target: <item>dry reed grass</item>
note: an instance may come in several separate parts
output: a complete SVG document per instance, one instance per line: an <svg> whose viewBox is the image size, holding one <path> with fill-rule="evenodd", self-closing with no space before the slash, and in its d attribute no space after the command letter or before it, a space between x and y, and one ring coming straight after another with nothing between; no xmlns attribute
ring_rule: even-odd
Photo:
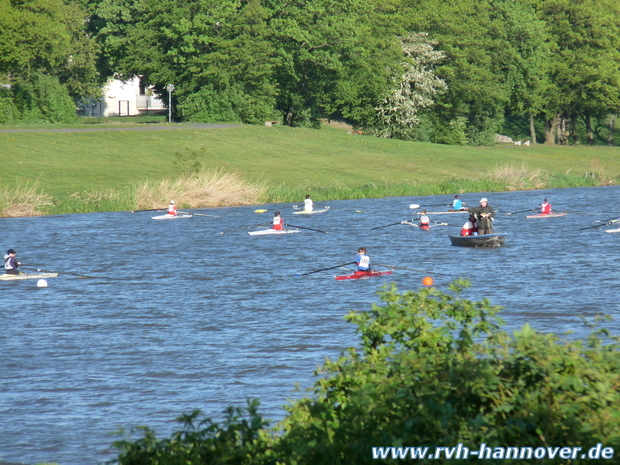
<svg viewBox="0 0 620 465"><path fill-rule="evenodd" d="M266 190L266 185L262 183L252 183L245 180L238 173L225 171L221 169L202 169L197 172L186 174L174 179L165 179L158 181L145 181L135 187L136 208L145 209L160 208L172 199L182 208L195 208L245 205L257 203Z"/></svg>
<svg viewBox="0 0 620 465"><path fill-rule="evenodd" d="M526 163L519 164L511 163L513 164L498 165L485 174L485 179L492 182L496 182L500 184L507 190L512 191L517 190L540 189L547 187L547 176L539 169L530 169Z"/></svg>
<svg viewBox="0 0 620 465"><path fill-rule="evenodd" d="M5 217L22 217L42 215L44 207L52 205L51 199L49 195L43 193L40 189L37 181L30 183L18 183L13 190L0 190L0 216Z"/></svg>

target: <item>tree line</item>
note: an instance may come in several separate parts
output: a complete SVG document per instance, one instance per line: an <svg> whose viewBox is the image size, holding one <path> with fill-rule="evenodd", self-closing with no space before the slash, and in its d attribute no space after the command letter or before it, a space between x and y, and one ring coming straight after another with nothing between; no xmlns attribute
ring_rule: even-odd
<svg viewBox="0 0 620 465"><path fill-rule="evenodd" d="M61 0L0 0L0 78L12 87L0 91L0 122L22 117L46 117L45 89L53 89L74 99L96 96L102 81L114 75L124 79L139 75L168 101L166 84L174 83L173 108L177 119L186 121L259 123L275 119L292 126L317 127L322 118L342 120L374 136L452 144L490 145L508 115L528 120L531 140L536 141L536 127L543 127L544 143L577 144L579 130L586 132L588 142L593 143L598 124L608 122L610 142L620 102L620 4L614 0L326 0L83 0L79 5Z"/></svg>

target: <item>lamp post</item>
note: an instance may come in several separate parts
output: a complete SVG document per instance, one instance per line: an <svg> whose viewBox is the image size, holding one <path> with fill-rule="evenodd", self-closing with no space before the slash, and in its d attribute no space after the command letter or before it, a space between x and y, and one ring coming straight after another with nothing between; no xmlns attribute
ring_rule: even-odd
<svg viewBox="0 0 620 465"><path fill-rule="evenodd" d="M174 85L172 84L168 84L166 87L167 90L169 94L169 123L171 123L171 118L172 100L172 93L174 89Z"/></svg>

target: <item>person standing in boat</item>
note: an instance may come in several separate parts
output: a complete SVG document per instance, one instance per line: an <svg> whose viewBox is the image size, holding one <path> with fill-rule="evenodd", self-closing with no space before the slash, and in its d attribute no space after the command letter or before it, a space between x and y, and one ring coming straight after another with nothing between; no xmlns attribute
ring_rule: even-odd
<svg viewBox="0 0 620 465"><path fill-rule="evenodd" d="M272 228L275 230L283 230L284 225L284 221L280 215L280 212L275 212L274 215Z"/></svg>
<svg viewBox="0 0 620 465"><path fill-rule="evenodd" d="M456 211L465 210L464 205L460 199L459 200L459 195L455 195L454 197L453 204L453 210L458 210Z"/></svg>
<svg viewBox="0 0 620 465"><path fill-rule="evenodd" d="M9 249L6 254L4 258L5 262L5 274L12 274L16 275L20 274L18 268L21 263L17 261L16 257L16 253L13 249Z"/></svg>
<svg viewBox="0 0 620 465"><path fill-rule="evenodd" d="M422 210L421 213L419 220L420 223L419 228L423 230L429 230L430 228L430 219L427 215L427 214L426 210Z"/></svg>
<svg viewBox="0 0 620 465"><path fill-rule="evenodd" d="M495 210L488 203L488 201L485 197L480 200L480 207L466 208L476 216L477 221L478 235L492 234L493 227L492 222L495 215Z"/></svg>
<svg viewBox="0 0 620 465"><path fill-rule="evenodd" d="M545 198L541 206L540 211L541 209L541 214L545 215L553 213L551 211L551 205L548 200L548 198Z"/></svg>
<svg viewBox="0 0 620 465"><path fill-rule="evenodd" d="M309 194L308 193L305 197L304 204L304 211L308 212L312 212L313 210L313 202Z"/></svg>
<svg viewBox="0 0 620 465"><path fill-rule="evenodd" d="M461 230L461 236L470 236L477 235L478 230L476 226L477 221L475 215L471 212L467 221L463 226Z"/></svg>
<svg viewBox="0 0 620 465"><path fill-rule="evenodd" d="M357 266L357 271L369 272L371 271L370 266L370 258L367 254L367 250L366 247L360 247L358 250L358 254L356 258L355 262Z"/></svg>
<svg viewBox="0 0 620 465"><path fill-rule="evenodd" d="M176 216L177 214L177 207L175 204L174 200L171 200L168 206L167 213L168 215L172 215Z"/></svg>

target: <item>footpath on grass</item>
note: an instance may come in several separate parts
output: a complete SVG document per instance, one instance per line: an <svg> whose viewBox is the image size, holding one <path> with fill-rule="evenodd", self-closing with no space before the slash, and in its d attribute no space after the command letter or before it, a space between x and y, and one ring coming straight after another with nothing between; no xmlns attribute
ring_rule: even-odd
<svg viewBox="0 0 620 465"><path fill-rule="evenodd" d="M218 124L196 123L186 123L174 125L166 125L145 123L141 125L134 125L126 126L122 125L118 127L101 127L79 128L64 128L42 129L6 129L0 130L0 133L17 133L40 132L74 133L83 132L118 131L151 131L166 130L189 129L212 129L238 127L243 126L236 124Z"/></svg>

